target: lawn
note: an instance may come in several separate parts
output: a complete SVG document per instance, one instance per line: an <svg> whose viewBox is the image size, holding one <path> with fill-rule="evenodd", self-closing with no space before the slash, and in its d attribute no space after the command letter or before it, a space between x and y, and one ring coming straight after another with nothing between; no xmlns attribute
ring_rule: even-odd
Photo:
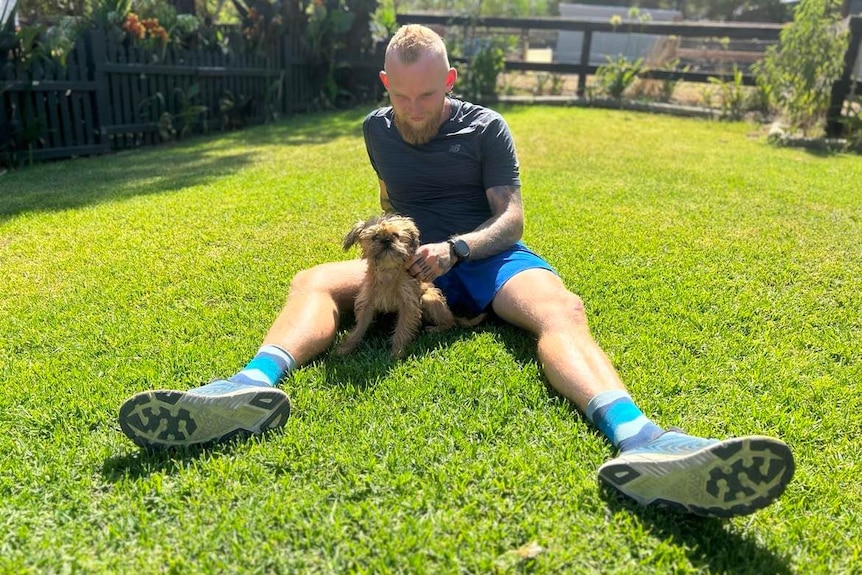
<svg viewBox="0 0 862 575"><path fill-rule="evenodd" d="M519 147L527 222L525 241L554 264L569 287L584 298L595 336L617 366L643 410L660 424L711 437L766 433L783 438L795 452L797 473L779 502L751 516L720 522L641 508L600 488L595 470L614 453L607 441L546 385L530 336L500 323L419 337L406 360L390 363L385 330L379 329L350 357L323 356L284 382L296 410L283 430L202 450L150 454L139 450L120 432L116 414L123 400L140 389L187 388L236 372L254 353L281 305L295 271L346 256L339 243L354 221L378 212L376 180L367 161L360 128L363 111L316 115L155 149L42 165L0 176L0 573L747 573L862 573L862 315L861 157L769 147L759 127L604 110L517 107L504 109Z"/></svg>

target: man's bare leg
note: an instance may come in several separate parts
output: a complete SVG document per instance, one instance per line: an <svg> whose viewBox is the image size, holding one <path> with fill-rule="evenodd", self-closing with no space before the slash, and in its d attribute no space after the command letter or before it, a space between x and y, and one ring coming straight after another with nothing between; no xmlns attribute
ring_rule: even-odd
<svg viewBox="0 0 862 575"><path fill-rule="evenodd" d="M364 259L322 264L299 273L294 277L286 303L265 337L262 343L275 345L289 352L299 364L303 364L329 348L336 334L341 313L352 310L355 299L365 275L366 266Z"/></svg>
<svg viewBox="0 0 862 575"><path fill-rule="evenodd" d="M303 363L327 349L336 336L340 314L351 308L365 272L365 261L356 260L324 264L298 273L293 279L287 301L266 336L258 353L244 369L228 379L220 379L189 391L157 390L138 393L121 406L119 420L122 429L133 442L144 448L180 447L224 440L241 433L257 433L283 426L290 413L290 402L286 393L274 386L299 363Z"/></svg>
<svg viewBox="0 0 862 575"><path fill-rule="evenodd" d="M560 279L548 270L535 269L521 272L506 283L494 299L493 308L499 317L538 336L538 355L550 384L561 394L571 400L621 451L618 456L600 467L599 476L601 480L642 504L659 504L706 516L726 517L749 514L770 504L783 492L793 475L795 464L789 447L777 438L752 436L717 441L690 436L678 431L664 432L641 413L629 395L609 359L590 335L582 301L566 289Z"/></svg>

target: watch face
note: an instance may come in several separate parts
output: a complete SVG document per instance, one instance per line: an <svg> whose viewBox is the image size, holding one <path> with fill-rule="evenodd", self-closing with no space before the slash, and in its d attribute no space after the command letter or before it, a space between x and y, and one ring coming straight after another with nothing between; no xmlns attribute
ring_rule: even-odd
<svg viewBox="0 0 862 575"><path fill-rule="evenodd" d="M459 239L454 241L453 246L455 253L459 259L467 259L470 254L470 250L468 246L465 241Z"/></svg>

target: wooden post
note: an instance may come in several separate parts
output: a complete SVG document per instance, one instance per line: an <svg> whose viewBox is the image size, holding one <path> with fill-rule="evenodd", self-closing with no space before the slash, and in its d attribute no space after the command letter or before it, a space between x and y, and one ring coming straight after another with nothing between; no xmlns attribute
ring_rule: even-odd
<svg viewBox="0 0 862 575"><path fill-rule="evenodd" d="M93 79L96 84L96 112L92 128L97 135L97 142L103 152L109 152L111 148L111 142L105 128L110 125L112 116L109 92L109 78L105 70L106 58L105 36L103 30L90 30L87 35L93 69Z"/></svg>
<svg viewBox="0 0 862 575"><path fill-rule="evenodd" d="M851 90L852 83L857 80L853 78L853 72L862 41L862 16L852 16L849 23L850 33L850 41L844 59L844 69L842 75L832 86L830 100L826 121L826 136L831 137L838 137L842 134L843 128L841 118L844 102Z"/></svg>
<svg viewBox="0 0 862 575"><path fill-rule="evenodd" d="M584 32L581 51L580 67L577 86L576 93L579 98L583 98L586 94L587 74L587 70L589 66L591 41L592 39L592 30L587 28Z"/></svg>

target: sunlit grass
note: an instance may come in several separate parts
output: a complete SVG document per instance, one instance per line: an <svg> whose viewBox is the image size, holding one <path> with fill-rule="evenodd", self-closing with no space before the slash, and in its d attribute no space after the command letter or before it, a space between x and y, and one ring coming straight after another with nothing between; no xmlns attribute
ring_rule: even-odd
<svg viewBox="0 0 862 575"><path fill-rule="evenodd" d="M595 336L611 357L642 408L659 422L710 437L759 433L780 436L793 447L799 468L780 502L750 517L721 522L640 509L599 489L595 469L613 453L609 445L576 411L547 388L530 336L500 324L418 338L408 359L392 365L382 330L346 359L324 355L284 383L296 410L283 431L202 451L150 455L140 452L119 432L118 407L132 392L159 387L188 388L234 372L250 359L282 303L293 273L317 263L347 257L339 241L355 220L377 212L376 184L361 137L362 111L308 117L157 149L38 166L0 176L0 529L0 572L211 573L853 573L862 558L862 438L860 280L862 159L769 148L756 127L600 110L557 108L505 108L518 147L527 217L526 242L553 263L569 287L584 297Z"/></svg>

